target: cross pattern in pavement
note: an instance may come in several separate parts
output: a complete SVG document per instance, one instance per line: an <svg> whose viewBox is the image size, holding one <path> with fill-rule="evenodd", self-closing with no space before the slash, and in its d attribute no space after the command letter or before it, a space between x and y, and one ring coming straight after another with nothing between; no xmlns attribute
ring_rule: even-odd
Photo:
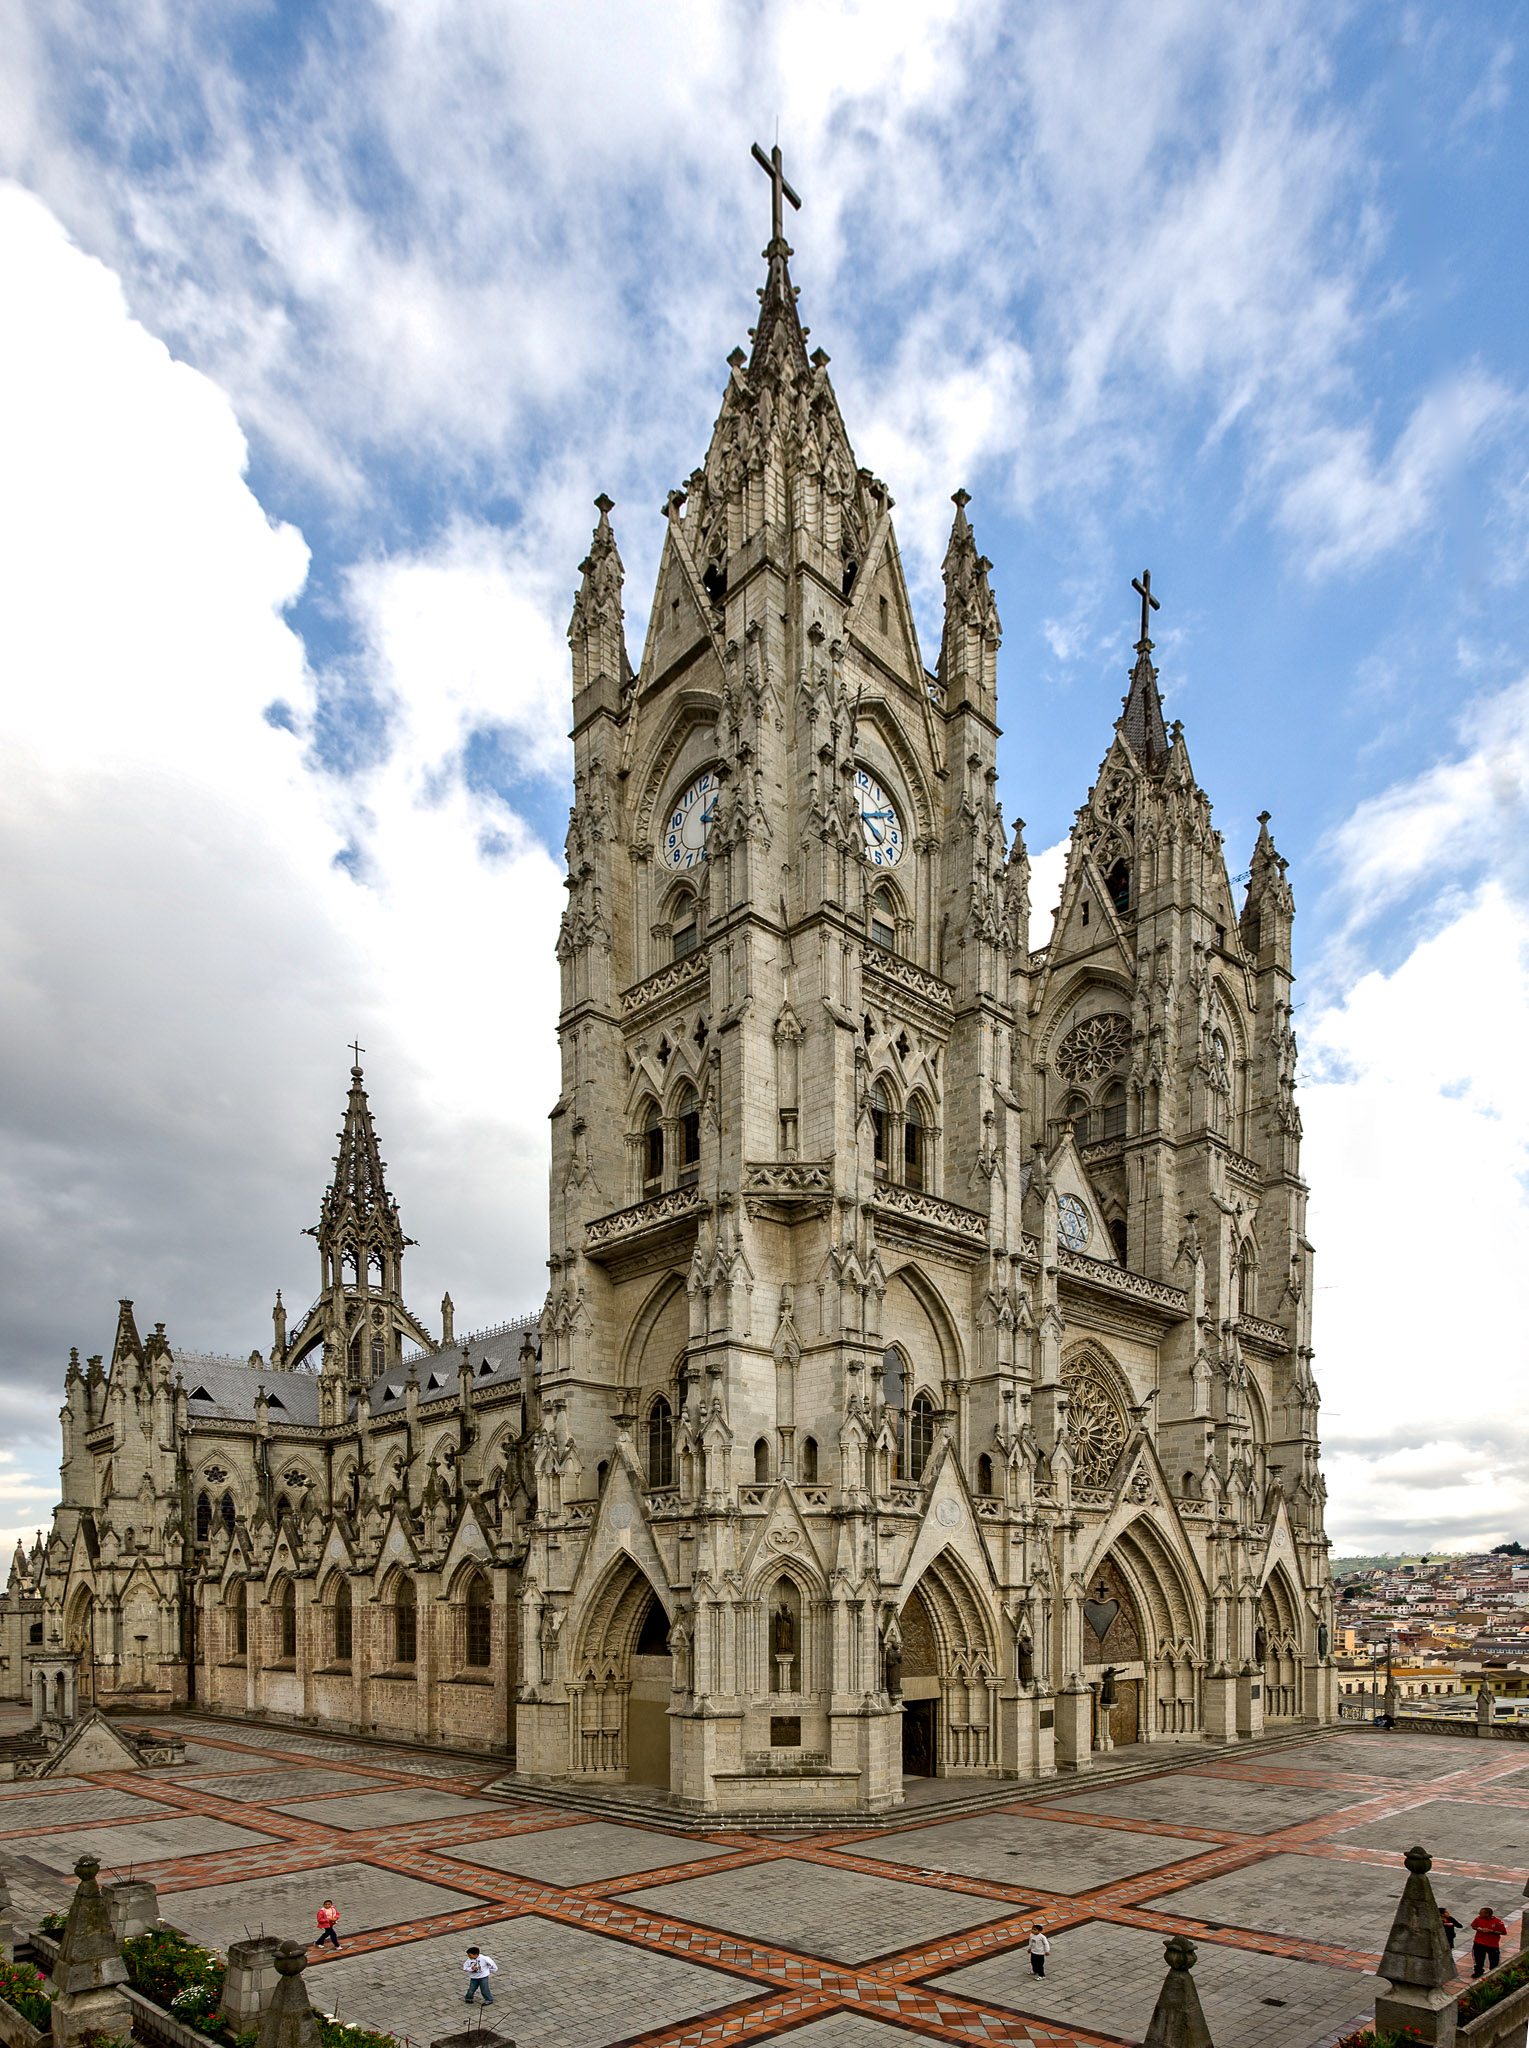
<svg viewBox="0 0 1529 2048"><path fill-rule="evenodd" d="M1114 1784L1091 1774L1021 1788L1001 1807L874 1830L846 1826L782 1838L621 1823L485 1790L503 1771L497 1760L318 1738L260 1723L154 1722L195 1738L194 1763L148 1773L104 1772L0 1793L0 1862L23 1913L66 1902L73 1860L89 1848L108 1874L151 1877L166 1921L219 1948L249 1932L311 1937L315 1907L328 1896L340 1907L341 1952L311 1952L309 1988L323 2007L421 2044L461 2023L463 1951L475 1939L500 1965L492 2023L525 2048L737 2048L789 2034L795 2048L898 2048L915 2036L1002 2048L1074 2048L1140 2040L1163 1980L1162 1940L1187 1933L1201 1952L1196 1978L1217 2048L1308 2048L1359 2022L1374 2003L1374 1967L1405 1876L1398 1851L1418 1838L1435 1854L1434 1889L1462 1922L1488 1902L1509 1919L1527 1874L1513 1862L1529 1800L1517 1756L1394 1733L1348 1732L1198 1763L1193 1749L1164 1747L1161 1774ZM1031 1973L1026 1939L1038 1923L1054 1943L1045 1978Z"/></svg>

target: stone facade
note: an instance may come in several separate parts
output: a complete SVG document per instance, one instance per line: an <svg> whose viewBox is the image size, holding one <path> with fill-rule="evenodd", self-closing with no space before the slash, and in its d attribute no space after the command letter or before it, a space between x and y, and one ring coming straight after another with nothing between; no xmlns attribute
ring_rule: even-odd
<svg viewBox="0 0 1529 2048"><path fill-rule="evenodd" d="M270 1357L198 1362L139 1334L125 1303L110 1365L70 1363L61 1501L48 1544L16 1564L0 1620L14 1690L35 1658L75 1659L84 1696L142 1704L173 1700L512 1751L524 1779L654 1784L697 1809L876 1810L899 1802L905 1773L1036 1778L1122 1743L1230 1741L1336 1713L1291 1011L1291 889L1264 818L1240 912L1180 726L1165 727L1146 609L1126 702L1074 830L1060 912L1032 947L1026 850L997 803L999 613L958 491L937 669L923 667L885 487L857 465L820 350L809 354L778 232L749 353L737 350L706 461L671 498L646 645L634 670L623 639L623 571L604 497L571 622L575 767L562 930L562 1090L552 1116L548 1299L540 1320L454 1343L448 1297L438 1342L403 1302L403 1238L357 1070L319 1225L322 1292L290 1341L279 1300Z"/></svg>

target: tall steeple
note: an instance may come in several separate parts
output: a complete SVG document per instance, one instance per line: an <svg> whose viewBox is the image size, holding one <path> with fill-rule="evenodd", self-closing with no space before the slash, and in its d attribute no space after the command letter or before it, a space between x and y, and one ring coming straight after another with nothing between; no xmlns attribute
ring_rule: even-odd
<svg viewBox="0 0 1529 2048"><path fill-rule="evenodd" d="M319 1242L322 1290L285 1352L272 1363L293 1367L322 1342L326 1367L356 1385L399 1363L405 1337L433 1349L433 1339L403 1303L400 1269L405 1248L416 1242L403 1233L396 1202L386 1187L385 1171L364 1085L360 1063L351 1067L349 1092L332 1178L322 1197L319 1221L306 1232Z"/></svg>
<svg viewBox="0 0 1529 2048"><path fill-rule="evenodd" d="M1141 627L1129 689L1117 728L1140 764L1150 774L1160 774L1167 764L1168 740L1158 688L1158 672L1151 662L1153 644L1148 631L1151 611L1159 608L1159 600L1152 594L1150 571L1143 571L1143 577L1132 582L1142 602Z"/></svg>

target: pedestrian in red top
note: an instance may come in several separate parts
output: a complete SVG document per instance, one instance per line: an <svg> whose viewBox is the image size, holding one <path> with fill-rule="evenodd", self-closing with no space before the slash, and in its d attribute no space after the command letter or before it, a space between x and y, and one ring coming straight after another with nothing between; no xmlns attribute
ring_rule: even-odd
<svg viewBox="0 0 1529 2048"><path fill-rule="evenodd" d="M1473 1977L1479 1978L1487 1971L1496 1967L1500 1959L1500 1943L1507 1930L1504 1922L1497 1917L1493 1908L1485 1905L1471 1923L1473 1942Z"/></svg>
<svg viewBox="0 0 1529 2048"><path fill-rule="evenodd" d="M322 1946L327 1940L337 1951L341 1945L336 1929L338 1918L338 1910L331 1899L326 1899L317 1911L316 1919L320 1931L317 1940L316 1946Z"/></svg>

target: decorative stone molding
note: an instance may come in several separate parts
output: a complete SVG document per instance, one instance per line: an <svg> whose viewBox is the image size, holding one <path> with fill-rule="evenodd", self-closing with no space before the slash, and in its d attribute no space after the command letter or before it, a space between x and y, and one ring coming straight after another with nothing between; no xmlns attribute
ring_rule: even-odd
<svg viewBox="0 0 1529 2048"><path fill-rule="evenodd" d="M703 947L680 960L667 964L624 992L620 1000L623 1020L629 1020L651 1007L688 997L709 981L710 965L710 948Z"/></svg>
<svg viewBox="0 0 1529 2048"><path fill-rule="evenodd" d="M1112 1292L1151 1302L1180 1316L1189 1314L1189 1299L1184 1291L1146 1278L1111 1263L1059 1248L1059 1270Z"/></svg>
<svg viewBox="0 0 1529 2048"><path fill-rule="evenodd" d="M862 950L862 971L874 982L878 979L893 985L897 990L911 994L934 1006L948 1023L953 1015L953 999L949 986L941 979L920 969L909 960L882 947L866 945Z"/></svg>
<svg viewBox="0 0 1529 2048"><path fill-rule="evenodd" d="M833 1192L832 1162L750 1162L745 1165L744 1193L793 1197L808 1196L831 1196Z"/></svg>
<svg viewBox="0 0 1529 2048"><path fill-rule="evenodd" d="M587 1227L586 1246L590 1251L624 1242L657 1225L701 1210L706 1205L697 1187L675 1188L642 1202L595 1219Z"/></svg>
<svg viewBox="0 0 1529 2048"><path fill-rule="evenodd" d="M1288 1351L1293 1341L1290 1332L1279 1325L1255 1317L1244 1315L1239 1320L1236 1327L1239 1338L1272 1347L1281 1354Z"/></svg>
<svg viewBox="0 0 1529 2048"><path fill-rule="evenodd" d="M973 1246L985 1247L988 1240L988 1220L982 1213L962 1208L939 1197L894 1183L879 1186L871 1207L883 1214L902 1217L953 1234Z"/></svg>

